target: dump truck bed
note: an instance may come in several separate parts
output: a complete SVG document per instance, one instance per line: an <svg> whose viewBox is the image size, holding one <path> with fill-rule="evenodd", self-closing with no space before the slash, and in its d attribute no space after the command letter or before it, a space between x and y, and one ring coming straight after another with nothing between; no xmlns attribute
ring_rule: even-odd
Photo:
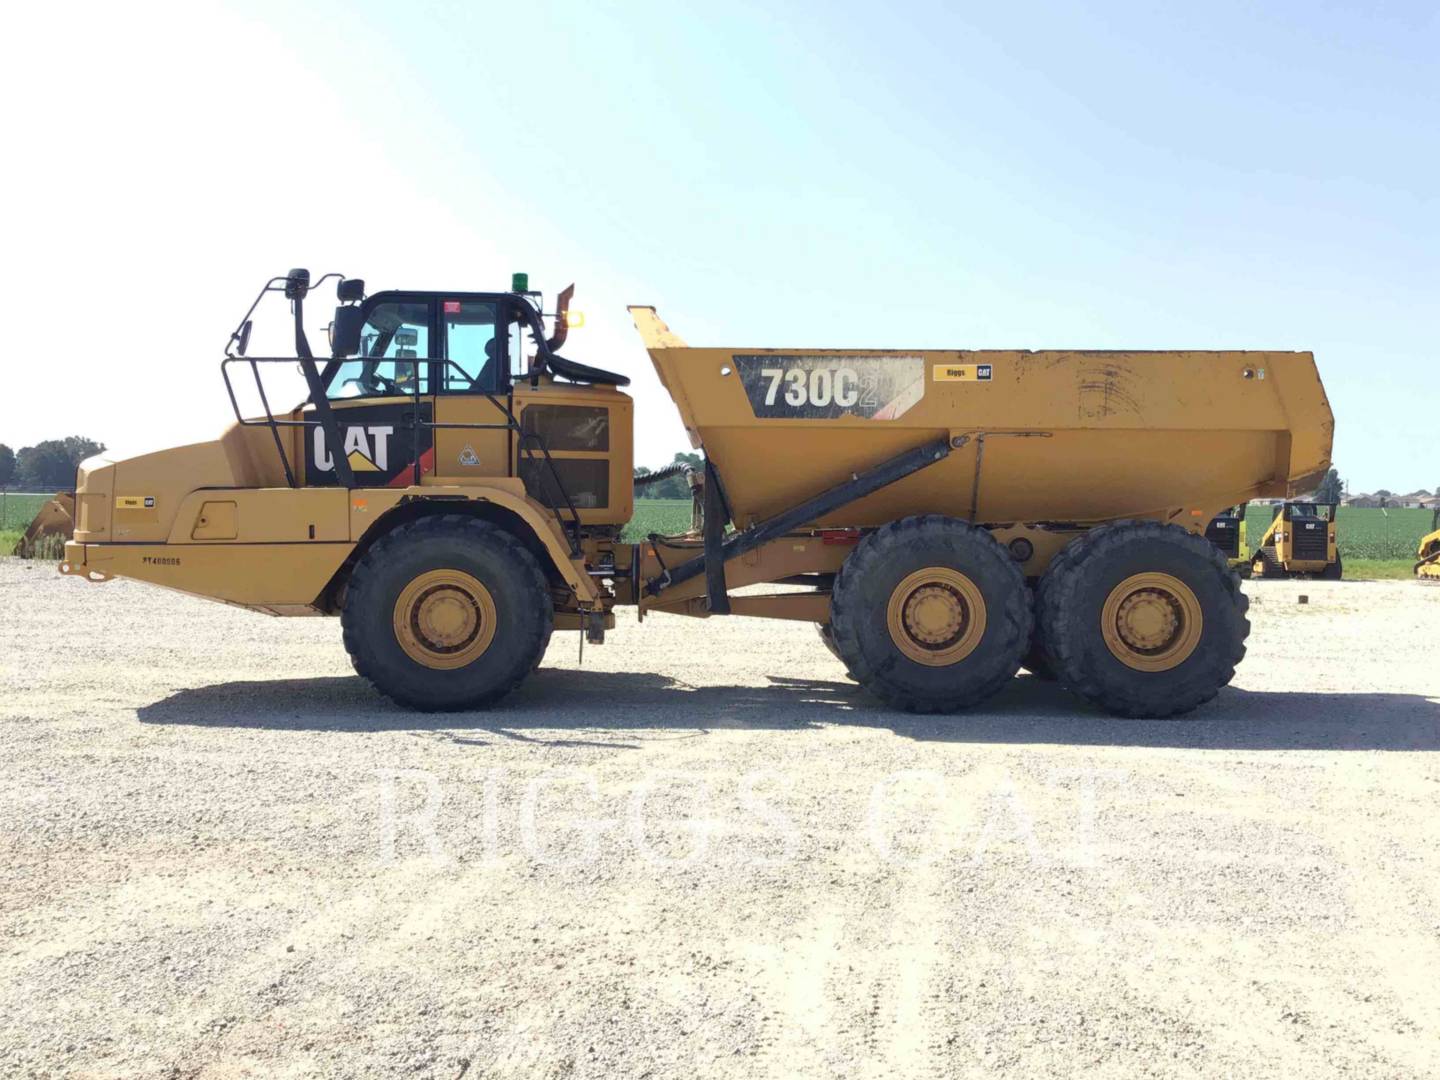
<svg viewBox="0 0 1440 1080"><path fill-rule="evenodd" d="M945 436L955 449L945 461L839 510L816 525L871 527L917 511L943 513L980 522L1099 522L1127 518L1211 517L1221 507L1258 497L1289 497L1313 489L1330 465L1333 418L1311 353L1259 351L915 350L828 350L689 347L666 327L652 308L630 309L662 382L675 401L693 443L715 464L737 526L763 519L911 447Z"/></svg>

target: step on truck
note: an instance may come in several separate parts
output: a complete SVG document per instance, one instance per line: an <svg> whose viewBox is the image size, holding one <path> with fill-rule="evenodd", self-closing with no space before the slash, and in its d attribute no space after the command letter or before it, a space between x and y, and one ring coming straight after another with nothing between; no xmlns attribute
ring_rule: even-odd
<svg viewBox="0 0 1440 1080"><path fill-rule="evenodd" d="M354 668L386 696L420 710L488 707L531 675L557 628L602 644L619 605L650 615L777 618L810 622L855 680L891 707L950 713L986 700L1026 667L1119 716L1170 716L1213 699L1243 657L1249 625L1239 581L1204 531L1224 506L1313 489L1330 465L1332 414L1309 352L690 348L648 307L630 308L640 338L704 462L692 479L698 514L687 533L621 540L634 506L633 407L625 376L567 358L570 288L548 310L522 274L504 292L367 291L360 280L296 270L267 282L230 338L221 369L237 420L218 440L130 458L94 456L78 469L75 530L60 571L97 582L126 576L274 615L337 615ZM256 311L289 302L294 355L247 355ZM315 356L305 330L306 303L326 281L337 283L326 355ZM299 364L306 400L277 413L266 390L266 371ZM236 384L253 389L261 405L245 414Z"/></svg>

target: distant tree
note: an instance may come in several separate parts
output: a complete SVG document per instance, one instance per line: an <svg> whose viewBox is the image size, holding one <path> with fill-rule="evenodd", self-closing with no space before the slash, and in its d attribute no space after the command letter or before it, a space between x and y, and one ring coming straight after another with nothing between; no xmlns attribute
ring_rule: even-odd
<svg viewBox="0 0 1440 1080"><path fill-rule="evenodd" d="M73 487L77 465L84 459L103 450L105 446L85 437L71 436L63 439L43 441L33 446L22 448L16 457L16 475L19 486L39 490L57 490Z"/></svg>
<svg viewBox="0 0 1440 1080"><path fill-rule="evenodd" d="M1343 485L1337 469L1331 467L1315 493L1314 500L1321 503L1338 503L1341 499L1343 492Z"/></svg>
<svg viewBox="0 0 1440 1080"><path fill-rule="evenodd" d="M10 485L15 476L16 468L16 460L14 452L8 445L0 443L0 488Z"/></svg>

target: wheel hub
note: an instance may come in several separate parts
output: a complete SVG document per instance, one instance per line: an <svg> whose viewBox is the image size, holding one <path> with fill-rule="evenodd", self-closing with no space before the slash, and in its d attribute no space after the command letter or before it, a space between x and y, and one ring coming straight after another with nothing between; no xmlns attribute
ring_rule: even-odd
<svg viewBox="0 0 1440 1080"><path fill-rule="evenodd" d="M887 609L887 620L892 641L907 659L929 666L944 666L958 662L973 651L983 635L986 620L984 600L975 584L965 575L949 567L929 567L910 574L894 588Z"/></svg>
<svg viewBox="0 0 1440 1080"><path fill-rule="evenodd" d="M472 597L461 591L448 586L437 586L423 595L413 607L413 630L426 646L436 651L452 651L474 637L478 631L480 618L478 606Z"/></svg>
<svg viewBox="0 0 1440 1080"><path fill-rule="evenodd" d="M482 655L493 641L497 623L495 604L487 588L472 575L456 570L432 570L417 576L400 593L394 606L393 627L397 641L408 657L423 666L439 669L452 669L467 665Z"/></svg>
<svg viewBox="0 0 1440 1080"><path fill-rule="evenodd" d="M1203 632L1203 613L1194 591L1184 582L1170 574L1153 572L1134 575L1117 584L1109 594L1101 614L1101 634L1112 655L1128 666L1140 671L1155 672L1173 669L1188 659L1199 643Z"/></svg>
<svg viewBox="0 0 1440 1080"><path fill-rule="evenodd" d="M1140 651L1153 651L1162 648L1172 641L1180 623L1173 598L1158 589L1139 590L1125 598L1119 609L1117 623L1118 632L1127 645Z"/></svg>
<svg viewBox="0 0 1440 1080"><path fill-rule="evenodd" d="M904 612L905 628L911 637L926 645L937 646L953 640L963 628L967 615L964 602L957 592L944 586L932 585L918 589L905 601Z"/></svg>

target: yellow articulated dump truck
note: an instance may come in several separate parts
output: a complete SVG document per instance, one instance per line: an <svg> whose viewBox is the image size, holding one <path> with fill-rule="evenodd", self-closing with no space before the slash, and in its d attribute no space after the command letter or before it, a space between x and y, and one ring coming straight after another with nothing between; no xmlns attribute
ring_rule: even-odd
<svg viewBox="0 0 1440 1080"><path fill-rule="evenodd" d="M564 357L570 288L549 312L521 274L508 292L366 292L363 281L296 270L268 282L231 338L222 367L238 421L216 441L128 459L91 458L78 470L76 530L60 570L95 581L125 576L277 615L338 615L355 669L396 702L428 711L482 707L504 696L535 669L555 628L601 643L618 607L700 617L742 615L813 622L856 680L888 705L923 712L957 711L997 692L1028 662L1104 709L1129 717L1182 714L1215 696L1244 654L1249 625L1238 580L1203 532L1220 509L1246 499L1312 490L1330 464L1332 416L1311 354L1294 352L1162 352L843 350L687 347L648 306L630 309L641 338L705 463L694 481L701 515L689 533L622 542L633 504L632 407L625 377ZM285 297L294 326L294 356L246 356L252 321L262 301ZM313 355L303 324L307 298L332 277L338 293L325 358ZM306 378L306 401L277 413L263 392L268 365L298 365ZM242 415L232 384L238 376L260 391L264 415Z"/></svg>

